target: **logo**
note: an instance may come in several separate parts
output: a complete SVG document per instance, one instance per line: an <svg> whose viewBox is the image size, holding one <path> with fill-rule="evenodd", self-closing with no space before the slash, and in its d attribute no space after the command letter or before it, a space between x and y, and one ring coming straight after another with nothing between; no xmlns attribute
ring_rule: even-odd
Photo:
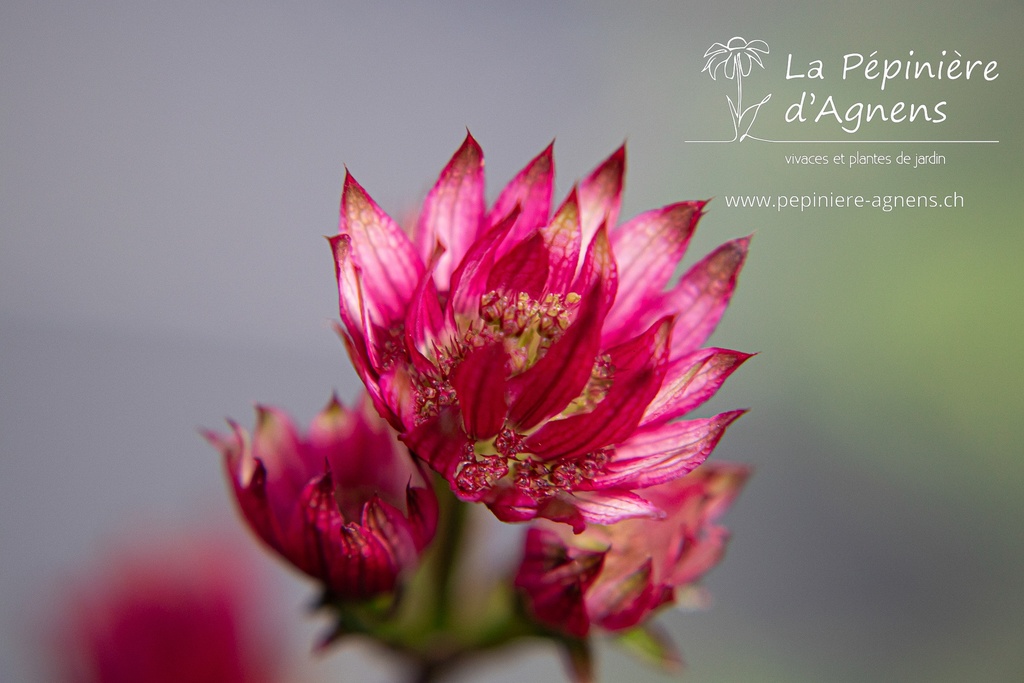
<svg viewBox="0 0 1024 683"><path fill-rule="evenodd" d="M767 143L808 144L876 143L881 144L995 144L997 139L952 139L941 134L947 121L964 118L981 94L999 78L999 61L975 55L963 48L946 47L873 50L795 60L791 51L785 59L785 86L769 107L764 106L774 97L772 93L761 95L766 88L751 89L747 82L755 74L766 72L765 59L771 52L766 41L735 36L724 42L715 42L704 52L702 73L707 73L715 83L734 81L736 92L725 95L733 135L729 139L686 140L690 143L730 143L750 140ZM762 127L776 135L751 133L760 116Z"/></svg>
<svg viewBox="0 0 1024 683"><path fill-rule="evenodd" d="M760 101L745 108L743 104L743 79L750 76L755 64L764 70L762 55L768 55L770 50L766 42L758 39L749 41L739 36L734 36L726 44L715 42L704 54L705 64L701 72L708 72L712 79L716 80L720 70L726 80L736 80L736 97L735 102L727 93L726 98L734 132L732 140L723 140L719 142L739 142L749 139L760 140L750 135L750 131L762 106L770 100L771 93L767 94Z"/></svg>

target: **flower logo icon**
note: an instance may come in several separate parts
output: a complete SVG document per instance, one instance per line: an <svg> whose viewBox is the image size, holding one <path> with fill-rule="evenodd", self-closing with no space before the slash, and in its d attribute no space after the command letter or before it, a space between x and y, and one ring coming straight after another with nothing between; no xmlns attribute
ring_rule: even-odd
<svg viewBox="0 0 1024 683"><path fill-rule="evenodd" d="M743 78L749 76L755 63L763 69L762 55L768 55L769 45L763 40L746 41L743 37L735 36L726 43L715 42L704 54L705 63L702 72L707 72L716 81L720 69L725 78L737 81L737 95L734 102L730 96L726 95L734 130L734 138L730 141L741 141L750 137L749 132L760 108L772 97L769 93L759 102L743 109L742 97L743 93Z"/></svg>

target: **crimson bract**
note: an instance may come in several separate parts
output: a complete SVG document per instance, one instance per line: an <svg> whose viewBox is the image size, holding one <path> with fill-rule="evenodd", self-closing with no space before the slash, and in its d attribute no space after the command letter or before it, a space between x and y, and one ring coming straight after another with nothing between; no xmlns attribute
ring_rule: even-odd
<svg viewBox="0 0 1024 683"><path fill-rule="evenodd" d="M432 488L425 482L417 464L371 407L364 405L349 410L334 398L314 420L307 436L300 436L290 419L276 408L257 407L257 426L252 436L232 421L232 433L226 437L207 431L207 439L223 453L227 470L240 509L253 531L268 545L303 572L323 583L328 597L343 601L362 600L393 591L417 564L420 554L433 538L437 521L437 502Z"/></svg>
<svg viewBox="0 0 1024 683"><path fill-rule="evenodd" d="M630 519L608 526L593 525L577 536L560 532L556 526L531 528L527 536L524 556L515 580L535 618L550 627L580 638L586 636L593 624L607 631L619 631L637 626L659 607L674 602L678 588L692 586L723 557L729 531L716 523L738 495L750 472L745 466L709 462L687 475L652 488L646 493L650 500L669 511L666 519Z"/></svg>

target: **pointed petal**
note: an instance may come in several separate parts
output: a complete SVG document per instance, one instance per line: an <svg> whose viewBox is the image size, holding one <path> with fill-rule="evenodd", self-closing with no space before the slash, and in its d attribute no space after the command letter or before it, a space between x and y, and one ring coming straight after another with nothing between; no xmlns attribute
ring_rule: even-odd
<svg viewBox="0 0 1024 683"><path fill-rule="evenodd" d="M456 393L466 430L470 436L477 440L487 440L497 435L504 422L507 411L505 393L505 365L507 356L501 341L473 349L451 374L451 383Z"/></svg>
<svg viewBox="0 0 1024 683"><path fill-rule="evenodd" d="M433 365L425 356L430 355L435 345L441 340L445 326L445 317L441 307L434 277L442 252L439 243L430 259L428 267L412 296L409 302L404 325L406 348L419 371L433 370Z"/></svg>
<svg viewBox="0 0 1024 683"><path fill-rule="evenodd" d="M370 364L365 345L357 345L346 330L335 323L334 329L344 343L349 357L358 375L362 381L377 413L397 430L402 430L402 420L387 403L384 393L379 383L379 376Z"/></svg>
<svg viewBox="0 0 1024 683"><path fill-rule="evenodd" d="M393 589L398 571L384 540L356 522L345 523L334 500L334 486L329 472L310 482L298 503L301 514L297 515L292 561L307 573L324 581L333 596L342 600L361 600Z"/></svg>
<svg viewBox="0 0 1024 683"><path fill-rule="evenodd" d="M427 479L424 487L408 485L406 501L407 515L412 533L417 550L422 551L430 544L435 535L439 511L437 498Z"/></svg>
<svg viewBox="0 0 1024 683"><path fill-rule="evenodd" d="M418 552L408 520L398 509L375 495L364 507L360 524L365 534L371 536L384 546L396 569L411 569L417 564Z"/></svg>
<svg viewBox="0 0 1024 683"><path fill-rule="evenodd" d="M532 615L539 621L576 637L585 637L589 629L589 620L583 595L602 570L605 552L591 551L568 546L558 534L548 530L534 527L527 532L523 558L515 579L515 586L525 593Z"/></svg>
<svg viewBox="0 0 1024 683"><path fill-rule="evenodd" d="M396 430L400 432L416 422L417 417L416 406L416 399L417 393L409 369L400 363L396 363L381 374L378 379L379 390L381 399L398 418L399 424L394 426Z"/></svg>
<svg viewBox="0 0 1024 683"><path fill-rule="evenodd" d="M416 456L422 459L454 486L455 478L462 455L469 440L462 428L462 422L457 412L449 407L445 407L435 416L402 433L400 438Z"/></svg>
<svg viewBox="0 0 1024 683"><path fill-rule="evenodd" d="M373 356L371 338L372 332L367 319L362 292L361 276L352 258L352 237L346 233L327 238L332 248L339 294L339 306L340 316L347 332L348 337L369 365L373 365Z"/></svg>
<svg viewBox="0 0 1024 683"><path fill-rule="evenodd" d="M352 523L335 527L329 543L325 544L325 557L330 571L329 584L334 594L341 600L363 601L370 597L393 591L396 585L399 571L384 543L361 527Z"/></svg>
<svg viewBox="0 0 1024 683"><path fill-rule="evenodd" d="M561 336L533 366L510 381L512 399L508 416L520 431L529 430L542 420L560 412L580 394L590 378L598 349L605 302L602 296L603 282L599 280L584 297L576 318Z"/></svg>
<svg viewBox="0 0 1024 683"><path fill-rule="evenodd" d="M656 395L664 376L671 320L666 318L658 322L637 338L608 351L611 365L614 369L612 384L603 400L590 412L550 421L526 440L525 445L532 452L546 459L552 459L591 452L616 443L628 437L636 428L649 402Z"/></svg>
<svg viewBox="0 0 1024 683"><path fill-rule="evenodd" d="M601 300L601 318L602 324L615 299L618 286L618 274L607 233L606 227L602 225L598 230L588 247L585 259L578 276L572 287L573 291L581 293L590 291L595 284L600 282L602 287L598 290Z"/></svg>
<svg viewBox="0 0 1024 683"><path fill-rule="evenodd" d="M549 254L549 266L548 279L544 289L545 293L565 294L576 272L581 250L581 234L580 217L576 190L574 189L556 213L549 225L541 229L540 233Z"/></svg>
<svg viewBox="0 0 1024 683"><path fill-rule="evenodd" d="M620 209L625 167L625 145L621 146L585 179L579 185L579 198L583 244L587 246L599 227L604 224L612 228L616 226Z"/></svg>
<svg viewBox="0 0 1024 683"><path fill-rule="evenodd" d="M386 329L403 319L406 305L424 272L424 265L407 236L394 222L366 193L350 174L345 173L339 234L351 236L353 261L362 273L364 302L374 323Z"/></svg>
<svg viewBox="0 0 1024 683"><path fill-rule="evenodd" d="M594 621L609 631L619 630L636 626L650 611L656 590L652 582L652 561L650 557L634 571L607 581L603 581L592 590L588 600Z"/></svg>
<svg viewBox="0 0 1024 683"><path fill-rule="evenodd" d="M686 249L687 245L701 215L704 202L682 202L644 213L631 220L612 233L611 242L619 277L618 294L613 308L606 323L606 330L621 333L651 301L656 300L670 279Z"/></svg>
<svg viewBox="0 0 1024 683"><path fill-rule="evenodd" d="M486 496L486 505L499 521L510 523L516 523L534 520L538 517L538 500L526 494L517 487L500 483Z"/></svg>
<svg viewBox="0 0 1024 683"><path fill-rule="evenodd" d="M646 409L641 425L654 425L663 423L685 414L707 401L733 372L754 354L715 348L697 350L673 361L668 365L666 376L658 393Z"/></svg>
<svg viewBox="0 0 1024 683"><path fill-rule="evenodd" d="M229 437L223 437L211 431L206 431L202 434L212 445L220 450L223 456L225 469L239 510L254 533L268 546L281 554L280 536L280 523L275 517L269 503L266 488L266 472L262 462L252 459L248 441L248 434L234 422L229 420L233 434Z"/></svg>
<svg viewBox="0 0 1024 683"><path fill-rule="evenodd" d="M535 232L533 236L521 242L504 255L494 266L488 276L487 283L487 291L504 289L510 292L526 292L534 300L540 299L548 276L548 254L541 234Z"/></svg>
<svg viewBox="0 0 1024 683"><path fill-rule="evenodd" d="M615 489L601 491L575 492L572 497L581 517L586 523L606 525L632 518L643 518L660 519L665 517L665 513L645 499L630 491Z"/></svg>
<svg viewBox="0 0 1024 683"><path fill-rule="evenodd" d="M671 354L673 358L689 352L701 346L713 332L728 305L735 287L737 276L745 260L750 237L728 241L692 267L675 288L666 293L663 305L679 315L673 333Z"/></svg>
<svg viewBox="0 0 1024 683"><path fill-rule="evenodd" d="M270 503L278 519L284 519L302 490L318 467L318 463L307 462L304 458L305 454L300 447L298 435L290 419L280 410L268 406L256 405L257 420L252 439L252 457L262 462L266 470Z"/></svg>
<svg viewBox="0 0 1024 683"><path fill-rule="evenodd" d="M601 473L593 479L591 485L598 489L609 487L637 489L653 486L681 477L701 465L713 450L727 427L745 411L737 410L722 413L711 418L668 423L651 429L644 429L616 447L615 451Z"/></svg>
<svg viewBox="0 0 1024 683"><path fill-rule="evenodd" d="M497 258L500 246L518 221L519 211L517 206L507 216L473 244L453 274L448 306L449 317L453 319L472 320L478 318L481 297L488 292L487 283L489 274Z"/></svg>
<svg viewBox="0 0 1024 683"><path fill-rule="evenodd" d="M284 540L285 556L298 568L313 577L330 584L330 572L324 549L328 545L332 527L336 528L345 523L334 501L334 484L328 472L309 481L300 494L293 502L294 512L291 516Z"/></svg>
<svg viewBox="0 0 1024 683"><path fill-rule="evenodd" d="M340 312L345 331L342 335L356 366L365 365L368 374L373 377L374 382L387 365L388 345L394 343L394 334L398 320L385 320L379 309L375 313L367 309L362 269L354 262L351 235L343 234L329 239L334 253L336 275L339 287Z"/></svg>
<svg viewBox="0 0 1024 683"><path fill-rule="evenodd" d="M441 173L437 182L426 198L415 232L415 240L421 259L427 262L436 243L441 243L445 252L439 259L433 278L438 289L447 291L453 271L483 229L484 209L484 165L483 152L473 137L467 132L464 142Z"/></svg>
<svg viewBox="0 0 1024 683"><path fill-rule="evenodd" d="M550 216L554 174L553 142L536 157L502 190L488 216L488 225L492 227L496 225L518 205L521 210L514 234L514 243L547 223Z"/></svg>

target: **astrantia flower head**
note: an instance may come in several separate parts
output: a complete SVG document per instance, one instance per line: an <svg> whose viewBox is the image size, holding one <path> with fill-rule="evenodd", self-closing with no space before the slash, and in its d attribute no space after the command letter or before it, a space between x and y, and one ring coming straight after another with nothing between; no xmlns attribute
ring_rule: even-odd
<svg viewBox="0 0 1024 683"><path fill-rule="evenodd" d="M350 411L334 398L314 420L307 437L300 436L288 417L277 409L257 407L257 426L252 436L231 421L232 435L205 434L212 444L221 450L240 509L254 532L268 545L303 572L323 583L328 597L342 601L361 600L394 590L402 577L416 565L420 554L433 538L437 520L437 503L434 493L405 447L398 443L387 424L365 403Z"/></svg>
<svg viewBox="0 0 1024 683"><path fill-rule="evenodd" d="M570 523L579 532L589 523L607 524L631 517L659 517L665 513L635 491L676 479L701 464L737 413L726 413L705 421L670 422L709 398L748 354L701 346L713 330L729 301L747 249L747 238L726 243L692 267L678 283L666 290L704 208L704 202L681 202L646 212L617 227L626 151L621 147L576 187L552 214L553 159L550 146L534 159L501 191L490 209L485 206L483 153L469 134L426 198L411 240L349 174L344 181L339 234L332 239L345 344L378 410L398 429L413 452L444 476L459 499L486 503L502 521L520 521L541 517Z"/></svg>
<svg viewBox="0 0 1024 683"><path fill-rule="evenodd" d="M535 618L550 627L576 637L586 636L592 625L608 631L620 631L641 624L654 610L675 600L677 588L692 586L722 558L729 531L715 523L736 498L749 473L747 467L709 462L688 475L645 491L650 500L672 512L663 520L630 519L607 527L593 525L577 537L560 532L556 525L529 529L524 557L515 580Z"/></svg>

